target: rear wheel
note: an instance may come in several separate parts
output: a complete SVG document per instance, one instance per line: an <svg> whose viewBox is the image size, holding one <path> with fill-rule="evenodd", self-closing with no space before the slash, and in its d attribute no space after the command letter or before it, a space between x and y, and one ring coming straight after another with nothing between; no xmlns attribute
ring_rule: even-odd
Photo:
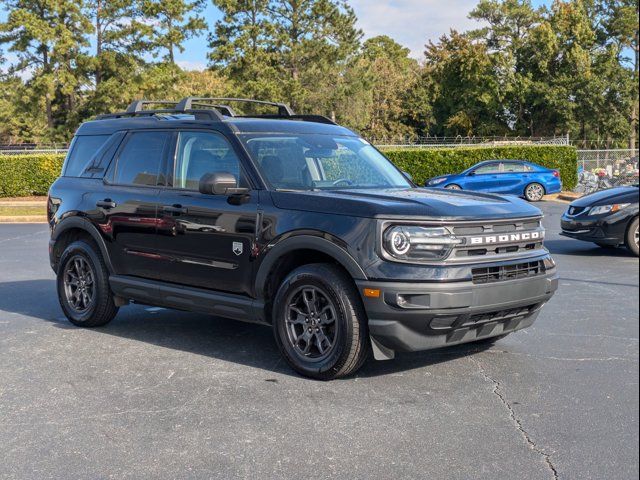
<svg viewBox="0 0 640 480"><path fill-rule="evenodd" d="M57 279L57 289L59 301L65 316L75 325L85 327L95 327L104 325L113 319L118 310L113 301L113 296L108 283L108 272L102 258L95 247L87 241L80 240L72 243L65 249L61 256L58 268Z"/></svg>
<svg viewBox="0 0 640 480"><path fill-rule="evenodd" d="M530 183L525 189L525 197L528 201L533 202L537 202L541 200L545 194L545 189L541 184L537 183Z"/></svg>
<svg viewBox="0 0 640 480"><path fill-rule="evenodd" d="M628 227L626 237L626 246L634 255L639 256L639 219L635 218Z"/></svg>
<svg viewBox="0 0 640 480"><path fill-rule="evenodd" d="M318 379L328 380L348 375L359 369L367 358L370 349L366 315L356 289L351 280L342 270L335 266L327 264L310 264L298 268L289 274L281 285L276 295L273 311L273 324L275 337L280 350L291 367L302 375Z"/></svg>
<svg viewBox="0 0 640 480"><path fill-rule="evenodd" d="M462 189L459 185L455 184L450 184L446 186L445 185L445 189L454 190L462 190Z"/></svg>

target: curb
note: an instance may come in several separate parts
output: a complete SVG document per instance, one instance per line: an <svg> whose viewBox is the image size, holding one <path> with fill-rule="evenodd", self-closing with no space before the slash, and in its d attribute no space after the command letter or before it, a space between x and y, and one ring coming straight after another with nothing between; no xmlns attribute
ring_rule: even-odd
<svg viewBox="0 0 640 480"><path fill-rule="evenodd" d="M564 192L558 195L558 199L568 201L570 202L582 197L584 195L580 194L571 192Z"/></svg>

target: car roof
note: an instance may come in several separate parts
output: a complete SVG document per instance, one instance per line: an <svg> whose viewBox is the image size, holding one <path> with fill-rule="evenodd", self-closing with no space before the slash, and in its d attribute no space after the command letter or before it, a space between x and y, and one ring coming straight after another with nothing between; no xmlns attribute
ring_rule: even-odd
<svg viewBox="0 0 640 480"><path fill-rule="evenodd" d="M226 118L222 121L213 121L209 119L197 119L190 115L175 116L153 115L155 116L111 118L94 120L83 123L79 128L75 135L108 135L118 131L154 129L183 129L187 128L210 129L231 133L318 134L349 136L357 136L353 131L341 126L310 121L294 120L235 117Z"/></svg>

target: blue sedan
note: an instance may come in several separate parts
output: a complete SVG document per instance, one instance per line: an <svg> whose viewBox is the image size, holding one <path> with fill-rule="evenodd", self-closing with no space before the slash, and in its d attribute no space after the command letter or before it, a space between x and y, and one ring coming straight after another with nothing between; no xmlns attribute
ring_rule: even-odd
<svg viewBox="0 0 640 480"><path fill-rule="evenodd" d="M425 187L432 187L461 190L466 190L491 193L515 195L523 197L529 201L533 202L541 200L545 194L559 193L563 187L558 170L549 169L530 162L513 160L491 160L479 163L459 174L441 176L430 179L425 183Z"/></svg>

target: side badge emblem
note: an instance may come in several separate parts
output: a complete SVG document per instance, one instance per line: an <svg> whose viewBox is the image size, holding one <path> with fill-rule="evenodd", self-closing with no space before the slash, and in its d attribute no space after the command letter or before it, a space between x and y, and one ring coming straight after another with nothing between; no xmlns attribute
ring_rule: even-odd
<svg viewBox="0 0 640 480"><path fill-rule="evenodd" d="M233 242L232 246L232 250L233 252L236 256L240 256L243 252L243 244L240 242Z"/></svg>

